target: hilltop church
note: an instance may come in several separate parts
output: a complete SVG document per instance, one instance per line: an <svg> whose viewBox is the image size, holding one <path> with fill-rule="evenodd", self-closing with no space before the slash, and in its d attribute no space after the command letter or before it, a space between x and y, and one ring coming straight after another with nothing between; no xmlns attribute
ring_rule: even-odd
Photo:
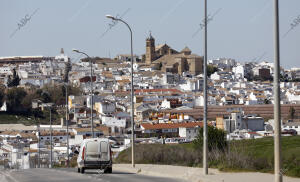
<svg viewBox="0 0 300 182"><path fill-rule="evenodd" d="M169 46L167 44L163 44L155 46L155 40L150 33L149 37L146 40L146 54L142 56L142 61L147 65L155 68L164 72L169 72L174 73L181 74L184 72L188 72L193 75L197 75L203 73L203 57L200 56L195 54L191 54L192 51L187 47L186 47L181 51L179 52L173 49Z"/></svg>

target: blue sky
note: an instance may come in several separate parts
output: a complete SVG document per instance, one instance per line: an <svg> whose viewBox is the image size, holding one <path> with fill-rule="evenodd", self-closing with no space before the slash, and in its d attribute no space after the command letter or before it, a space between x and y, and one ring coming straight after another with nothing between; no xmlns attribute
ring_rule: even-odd
<svg viewBox="0 0 300 182"><path fill-rule="evenodd" d="M0 0L0 6L0 56L12 56L35 55L54 56L59 53L60 48L64 48L66 54L76 61L79 56L71 52L72 48L83 50L91 56L110 57L130 52L129 33L126 26L119 23L110 30L102 37L101 36L109 27L110 20L105 17L106 14L119 15L130 9L123 18L132 26L134 37L134 53L139 55L145 53L145 40L151 30L157 44L166 43L176 50L180 50L187 46L196 54L203 55L203 32L201 31L193 37L194 33L199 29L203 17L203 0L126 0L53 0L49 1L41 0ZM209 59L221 57L233 58L240 62L249 61L259 57L273 63L273 0L208 0L208 11L211 15L220 10L208 24L208 55ZM290 29L290 25L300 14L300 0L280 0L281 65L286 68L295 67L300 67L300 25L291 30L284 38L283 35ZM26 24L11 37L12 33L16 30L21 19L37 11Z"/></svg>

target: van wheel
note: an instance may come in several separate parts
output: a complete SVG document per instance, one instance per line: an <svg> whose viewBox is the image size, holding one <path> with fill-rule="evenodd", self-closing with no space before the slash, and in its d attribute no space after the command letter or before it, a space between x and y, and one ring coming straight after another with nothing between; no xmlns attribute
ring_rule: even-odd
<svg viewBox="0 0 300 182"><path fill-rule="evenodd" d="M82 167L80 170L81 173L83 174L85 171L86 170Z"/></svg>
<svg viewBox="0 0 300 182"><path fill-rule="evenodd" d="M104 172L105 173L112 173L112 167L109 167L105 169Z"/></svg>
<svg viewBox="0 0 300 182"><path fill-rule="evenodd" d="M80 169L79 167L77 172L80 173Z"/></svg>

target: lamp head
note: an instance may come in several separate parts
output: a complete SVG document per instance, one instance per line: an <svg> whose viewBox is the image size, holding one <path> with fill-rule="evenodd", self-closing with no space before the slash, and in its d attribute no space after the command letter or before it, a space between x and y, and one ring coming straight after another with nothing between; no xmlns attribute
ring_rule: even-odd
<svg viewBox="0 0 300 182"><path fill-rule="evenodd" d="M76 49L72 49L72 51L79 53L79 50Z"/></svg>
<svg viewBox="0 0 300 182"><path fill-rule="evenodd" d="M116 18L111 15L106 15L106 17L111 19L114 20L116 20L114 19Z"/></svg>

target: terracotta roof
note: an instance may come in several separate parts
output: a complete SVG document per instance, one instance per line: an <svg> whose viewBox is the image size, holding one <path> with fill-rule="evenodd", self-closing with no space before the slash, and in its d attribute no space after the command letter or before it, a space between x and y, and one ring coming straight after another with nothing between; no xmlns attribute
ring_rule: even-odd
<svg viewBox="0 0 300 182"><path fill-rule="evenodd" d="M31 149L27 152L32 153L37 153L39 151L36 149Z"/></svg>
<svg viewBox="0 0 300 182"><path fill-rule="evenodd" d="M10 152L10 151L4 148L0 148L0 150L2 150L4 152Z"/></svg>
<svg viewBox="0 0 300 182"><path fill-rule="evenodd" d="M91 130L91 128L74 128L74 130L76 130L78 132L90 132ZM101 130L97 128L94 128L94 132L100 132Z"/></svg>
<svg viewBox="0 0 300 182"><path fill-rule="evenodd" d="M26 133L19 131L5 131L1 133L0 134L1 135L11 135L9 136L15 135L13 136L19 135L23 138L36 138L36 135L32 133Z"/></svg>
<svg viewBox="0 0 300 182"><path fill-rule="evenodd" d="M65 132L56 131L52 131L52 136L64 136L68 134ZM41 131L40 134L40 136L50 136L50 131ZM71 136L74 135L73 132L69 132L70 137Z"/></svg>
<svg viewBox="0 0 300 182"><path fill-rule="evenodd" d="M128 79L124 79L120 80L117 80L118 83L128 83L132 82Z"/></svg>
<svg viewBox="0 0 300 182"><path fill-rule="evenodd" d="M182 127L187 128L192 128L198 126L202 127L203 125L203 123L201 122L190 122L188 123L165 123L155 124L147 123L141 124L141 128L142 127L147 130L154 129L165 129L178 128Z"/></svg>
<svg viewBox="0 0 300 182"><path fill-rule="evenodd" d="M183 94L184 93L177 89L139 89L134 91L136 92L134 93L139 93L154 92L171 92Z"/></svg>

